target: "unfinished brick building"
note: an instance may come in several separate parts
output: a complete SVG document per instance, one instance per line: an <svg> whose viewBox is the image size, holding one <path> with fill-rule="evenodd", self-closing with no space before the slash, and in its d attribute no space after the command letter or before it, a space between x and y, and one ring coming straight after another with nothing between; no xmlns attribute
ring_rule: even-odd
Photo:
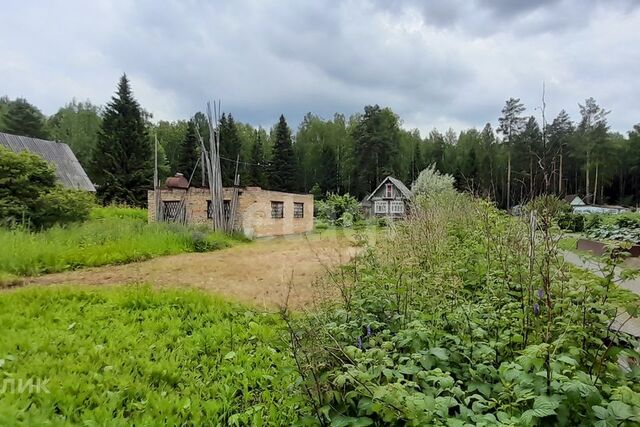
<svg viewBox="0 0 640 427"><path fill-rule="evenodd" d="M297 194L265 190L259 187L240 187L234 224L234 228L250 238L286 235L313 231L313 196L306 194ZM189 187L187 181L181 176L175 176L168 179L164 188L159 189L162 206L161 210L163 217L170 221L179 218L186 224L194 224L211 225L210 209L211 193L209 188ZM148 191L148 216L149 222L156 221L156 200L154 191ZM233 188L224 188L224 205L225 215L229 214L229 209Z"/></svg>

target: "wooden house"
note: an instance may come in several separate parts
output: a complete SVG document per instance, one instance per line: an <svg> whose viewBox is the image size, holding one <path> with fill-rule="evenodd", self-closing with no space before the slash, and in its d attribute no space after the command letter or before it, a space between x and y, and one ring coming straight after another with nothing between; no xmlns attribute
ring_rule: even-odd
<svg viewBox="0 0 640 427"><path fill-rule="evenodd" d="M374 191L363 200L362 205L365 211L369 216L382 217L388 217L396 219L405 218L409 211L409 204L412 194L403 182L391 176L387 176L376 188Z"/></svg>

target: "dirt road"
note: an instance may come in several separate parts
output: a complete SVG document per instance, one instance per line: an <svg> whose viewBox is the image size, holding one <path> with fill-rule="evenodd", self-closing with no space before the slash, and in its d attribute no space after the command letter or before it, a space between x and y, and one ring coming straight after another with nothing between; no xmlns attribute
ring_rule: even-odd
<svg viewBox="0 0 640 427"><path fill-rule="evenodd" d="M327 267L347 262L355 255L356 249L348 238L331 235L296 236L284 239L264 240L207 253L194 253L162 257L143 262L114 266L90 268L29 278L25 282L30 285L76 284L87 285L117 285L135 283L146 283L159 287L173 286L195 288L222 295L243 302L269 309L276 308L285 301L289 288L288 283L292 281L292 290L289 296L289 306L294 309L304 309L312 305L316 288L312 285L316 279L325 274Z"/></svg>

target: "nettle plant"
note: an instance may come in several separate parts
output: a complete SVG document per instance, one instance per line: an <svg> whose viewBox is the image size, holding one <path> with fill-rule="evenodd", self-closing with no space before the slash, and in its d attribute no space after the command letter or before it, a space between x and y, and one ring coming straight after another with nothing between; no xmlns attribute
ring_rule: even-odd
<svg viewBox="0 0 640 427"><path fill-rule="evenodd" d="M613 329L613 320L624 312L623 321L638 311L638 299L613 286L614 273L598 277L565 266L558 254L559 229L554 221L560 201L546 197L533 202L520 220L499 212L490 203L460 194L445 194L421 199L408 223L396 225L376 248L367 251L353 263L329 275L334 294L342 297L339 303L328 303L320 313L298 320L291 328L294 355L317 423L336 426L397 425L635 425L640 422L640 369L632 363L621 369L620 360L639 360L637 341ZM610 273L621 258L617 254L605 265Z"/></svg>

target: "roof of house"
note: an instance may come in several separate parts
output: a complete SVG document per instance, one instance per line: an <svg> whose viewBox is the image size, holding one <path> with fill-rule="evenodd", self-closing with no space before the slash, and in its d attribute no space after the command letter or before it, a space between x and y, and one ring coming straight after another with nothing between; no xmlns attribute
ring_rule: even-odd
<svg viewBox="0 0 640 427"><path fill-rule="evenodd" d="M0 146L3 146L15 152L28 151L38 155L55 165L57 180L64 186L69 188L95 192L95 188L73 152L67 144L23 136L19 136L0 132Z"/></svg>
<svg viewBox="0 0 640 427"><path fill-rule="evenodd" d="M364 201L369 201L372 196L389 180L395 187L399 189L403 196L408 199L412 197L412 193L406 186L403 182L391 176L387 176L374 190Z"/></svg>
<svg viewBox="0 0 640 427"><path fill-rule="evenodd" d="M577 198L580 201L578 202L584 203L584 202L580 196L576 194L568 194L564 197L564 201L565 201L570 204Z"/></svg>

